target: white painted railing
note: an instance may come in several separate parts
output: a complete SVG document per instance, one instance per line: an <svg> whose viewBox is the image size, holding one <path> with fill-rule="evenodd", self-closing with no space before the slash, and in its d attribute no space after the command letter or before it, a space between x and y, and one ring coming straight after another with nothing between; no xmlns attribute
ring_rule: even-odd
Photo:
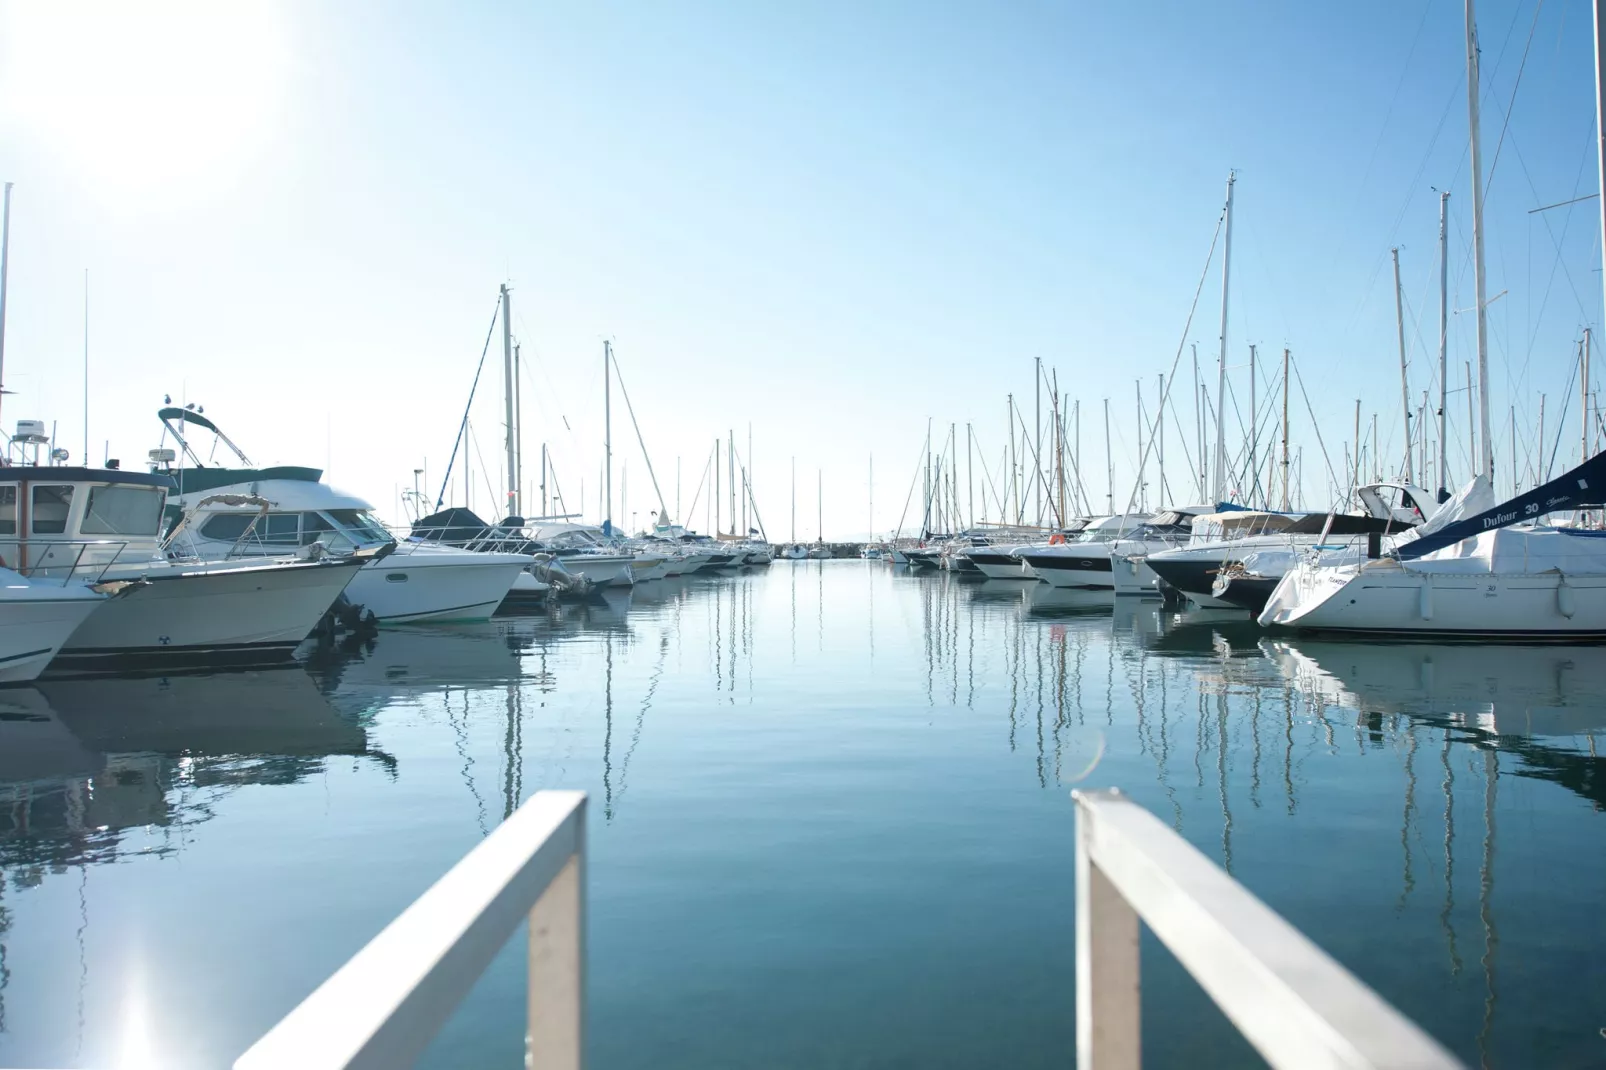
<svg viewBox="0 0 1606 1070"><path fill-rule="evenodd" d="M321 986L236 1061L234 1070L349 1070L411 1066L522 921L529 919L527 1067L533 1070L578 1070L584 1063L585 793L543 790L532 797Z"/></svg>
<svg viewBox="0 0 1606 1070"><path fill-rule="evenodd" d="M1115 791L1073 792L1077 807L1076 892L1078 1070L1135 1070L1140 1064L1139 920L1145 922L1273 1068L1452 1068L1462 1066L1445 1049L1149 812Z"/></svg>

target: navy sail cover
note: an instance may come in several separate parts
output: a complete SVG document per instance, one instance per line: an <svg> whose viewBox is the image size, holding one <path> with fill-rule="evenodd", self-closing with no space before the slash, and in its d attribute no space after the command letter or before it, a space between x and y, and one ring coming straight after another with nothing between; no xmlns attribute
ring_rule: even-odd
<svg viewBox="0 0 1606 1070"><path fill-rule="evenodd" d="M1553 480L1481 513L1409 542L1398 549L1397 557L1407 560L1417 558L1483 532L1538 518L1546 513L1606 505L1606 451L1592 457L1576 468Z"/></svg>

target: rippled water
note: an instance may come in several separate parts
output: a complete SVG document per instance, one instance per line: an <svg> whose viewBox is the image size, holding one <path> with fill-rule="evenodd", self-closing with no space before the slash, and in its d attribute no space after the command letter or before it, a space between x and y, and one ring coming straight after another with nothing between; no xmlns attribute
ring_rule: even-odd
<svg viewBox="0 0 1606 1070"><path fill-rule="evenodd" d="M900 574L876 562L781 562L757 576L657 583L622 599L480 626L386 631L367 647L318 655L304 668L250 674L61 682L0 693L0 1065L225 1066L529 795L547 786L591 791L589 985L592 1064L599 1067L1062 1067L1074 1060L1072 786L1117 785L1151 809L1470 1063L1510 1066L1606 1064L1606 652L1601 648L1453 646L1272 640L1233 617L1166 613L1153 604L1102 604L1045 588ZM1151 1066L1250 1064L1254 1056L1159 944L1145 938L1144 1043ZM519 1065L523 1022L522 946L517 938L441 1035L432 1066Z"/></svg>

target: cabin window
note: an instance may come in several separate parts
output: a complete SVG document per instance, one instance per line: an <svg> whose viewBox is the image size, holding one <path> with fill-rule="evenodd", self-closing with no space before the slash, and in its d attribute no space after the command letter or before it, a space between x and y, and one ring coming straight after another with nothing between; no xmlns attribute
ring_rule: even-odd
<svg viewBox="0 0 1606 1070"><path fill-rule="evenodd" d="M237 542L245 533L256 514L230 513L216 515L207 520L199 531L204 538L218 541Z"/></svg>
<svg viewBox="0 0 1606 1070"><path fill-rule="evenodd" d="M30 519L30 531L35 534L64 534L67 529L67 524L74 488L70 485L37 485L32 488Z"/></svg>
<svg viewBox="0 0 1606 1070"><path fill-rule="evenodd" d="M321 536L334 531L334 527L320 514L315 512L306 512L301 515L301 530L300 543L304 546L318 541Z"/></svg>
<svg viewBox="0 0 1606 1070"><path fill-rule="evenodd" d="M391 538L390 532L367 512L362 510L332 509L327 512L328 516L343 529L358 534L366 541L388 542Z"/></svg>
<svg viewBox="0 0 1606 1070"><path fill-rule="evenodd" d="M17 486L13 484L0 485L0 534L9 535L15 535L17 531Z"/></svg>
<svg viewBox="0 0 1606 1070"><path fill-rule="evenodd" d="M155 536L159 531L165 495L162 489L123 485L93 487L89 492L88 500L80 530L87 535L118 535L148 537Z"/></svg>
<svg viewBox="0 0 1606 1070"><path fill-rule="evenodd" d="M258 521L256 530L261 542L266 544L295 546L300 542L300 513L269 513Z"/></svg>

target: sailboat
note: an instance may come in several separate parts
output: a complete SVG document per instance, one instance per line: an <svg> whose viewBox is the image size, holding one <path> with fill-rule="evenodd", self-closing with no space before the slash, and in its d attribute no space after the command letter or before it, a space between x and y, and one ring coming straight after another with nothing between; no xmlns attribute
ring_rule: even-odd
<svg viewBox="0 0 1606 1070"><path fill-rule="evenodd" d="M1400 543L1385 555L1374 541L1361 563L1302 562L1284 575L1257 619L1262 625L1315 630L1421 635L1487 636L1526 639L1606 637L1606 533L1579 528L1542 526L1548 514L1606 506L1606 454L1597 454L1562 476L1495 506ZM1487 403L1489 395L1480 147L1478 53L1472 1L1467 0L1466 18L1472 182L1473 242L1480 389L1482 473L1462 492L1463 499L1494 472ZM1597 96L1603 91L1597 54ZM1606 229L1606 204L1601 204L1602 226ZM1606 172L1601 173L1601 192L1606 194Z"/></svg>
<svg viewBox="0 0 1606 1070"><path fill-rule="evenodd" d="M1357 563L1302 562L1284 575L1257 620L1263 625L1315 630L1529 638L1606 636L1606 532L1572 527L1547 527L1534 523L1549 513L1606 506L1606 454L1599 454L1561 477L1475 515L1401 543L1386 555L1379 550Z"/></svg>

